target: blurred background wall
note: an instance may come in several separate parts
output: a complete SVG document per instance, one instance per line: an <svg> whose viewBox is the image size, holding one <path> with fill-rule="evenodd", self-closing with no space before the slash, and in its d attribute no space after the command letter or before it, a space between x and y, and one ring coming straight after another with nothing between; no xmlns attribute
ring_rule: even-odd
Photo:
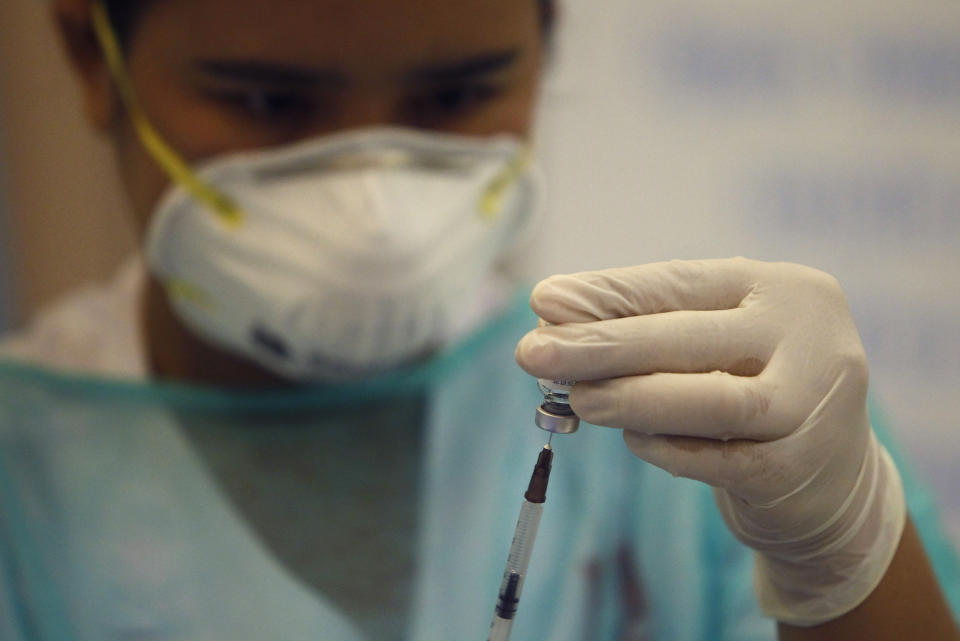
<svg viewBox="0 0 960 641"><path fill-rule="evenodd" d="M48 3L40 0L0 0L0 164L5 174L0 181L0 199L7 220L0 221L0 255L16 296L9 317L22 322L40 305L79 282L105 277L132 246L132 232L128 224L105 141L98 139L85 125L79 94L54 35L48 13Z"/></svg>
<svg viewBox="0 0 960 641"><path fill-rule="evenodd" d="M546 88L539 138L551 188L549 218L532 249L526 269L531 280L550 273L671 259L737 255L810 264L835 274L845 287L871 360L872 389L920 473L940 494L950 528L960 542L960 440L957 427L960 406L960 215L960 4L953 0L846 0L729 0L719 3L672 0L567 0L554 70ZM80 281L105 276L133 244L106 150L85 128L75 92L38 0L0 0L0 111L7 205L2 248L15 287L17 318L22 319L55 294Z"/></svg>

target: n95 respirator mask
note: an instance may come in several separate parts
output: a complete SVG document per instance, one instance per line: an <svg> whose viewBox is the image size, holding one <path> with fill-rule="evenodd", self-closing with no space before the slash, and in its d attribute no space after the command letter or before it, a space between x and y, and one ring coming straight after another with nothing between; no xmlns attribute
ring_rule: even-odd
<svg viewBox="0 0 960 641"><path fill-rule="evenodd" d="M150 271L164 284L175 313L191 330L209 342L291 379L327 381L355 378L415 360L447 342L462 310L532 221L539 193L532 178L523 141L510 137L474 138L411 130L378 128L329 136L278 149L239 153L217 159L193 171L189 183L177 182L160 201L147 229L146 256ZM197 185L204 187L206 198L197 198Z"/></svg>

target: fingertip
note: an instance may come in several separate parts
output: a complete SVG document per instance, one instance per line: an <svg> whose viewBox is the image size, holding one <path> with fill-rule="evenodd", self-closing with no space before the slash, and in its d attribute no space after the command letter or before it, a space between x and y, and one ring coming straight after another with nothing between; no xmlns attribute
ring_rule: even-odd
<svg viewBox="0 0 960 641"><path fill-rule="evenodd" d="M566 277L562 275L552 275L538 282L531 292L529 303L532 310L542 319L548 322L562 322L557 319L556 310L558 306L558 291L562 289L562 282Z"/></svg>
<svg viewBox="0 0 960 641"><path fill-rule="evenodd" d="M527 353L528 347L528 338L531 334L529 333L522 338L518 342L515 348L514 358L517 365L529 373Z"/></svg>
<svg viewBox="0 0 960 641"><path fill-rule="evenodd" d="M562 274L550 276L536 285L530 296L531 307L539 317L550 324L581 323L599 320L602 316L597 307L603 296L603 291L584 280L586 272L578 274Z"/></svg>
<svg viewBox="0 0 960 641"><path fill-rule="evenodd" d="M539 377L549 377L550 365L555 359L556 350L555 343L540 330L534 330L529 332L519 341L515 350L515 359L518 365L529 374Z"/></svg>

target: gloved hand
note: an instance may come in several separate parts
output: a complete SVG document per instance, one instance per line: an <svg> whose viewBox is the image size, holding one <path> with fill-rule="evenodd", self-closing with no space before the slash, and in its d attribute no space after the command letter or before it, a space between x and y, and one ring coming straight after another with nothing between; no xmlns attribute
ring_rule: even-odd
<svg viewBox="0 0 960 641"><path fill-rule="evenodd" d="M535 287L530 301L535 312L551 325L535 329L518 344L517 362L535 377L577 380L570 397L573 410L586 422L623 429L626 445L639 457L676 475L700 480L714 487L716 503L736 538L756 550L755 585L760 605L767 615L794 625L814 625L843 615L865 599L882 578L896 550L905 522L905 505L899 473L873 433L866 408L868 373L865 355L841 288L831 276L800 265L764 263L740 259L660 263L628 268L551 277Z"/></svg>

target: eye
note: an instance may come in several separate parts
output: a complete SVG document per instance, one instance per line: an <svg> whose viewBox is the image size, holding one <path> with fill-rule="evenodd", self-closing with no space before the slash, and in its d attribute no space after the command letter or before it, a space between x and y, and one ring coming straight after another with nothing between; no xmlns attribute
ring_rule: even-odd
<svg viewBox="0 0 960 641"><path fill-rule="evenodd" d="M487 104L500 94L501 90L496 86L485 83L470 83L436 87L417 97L412 101L411 108L412 116L419 121L435 121L454 118L469 115Z"/></svg>
<svg viewBox="0 0 960 641"><path fill-rule="evenodd" d="M317 111L319 105L317 99L306 91L265 88L215 90L214 97L239 111L244 115L257 120L284 120L305 117Z"/></svg>

